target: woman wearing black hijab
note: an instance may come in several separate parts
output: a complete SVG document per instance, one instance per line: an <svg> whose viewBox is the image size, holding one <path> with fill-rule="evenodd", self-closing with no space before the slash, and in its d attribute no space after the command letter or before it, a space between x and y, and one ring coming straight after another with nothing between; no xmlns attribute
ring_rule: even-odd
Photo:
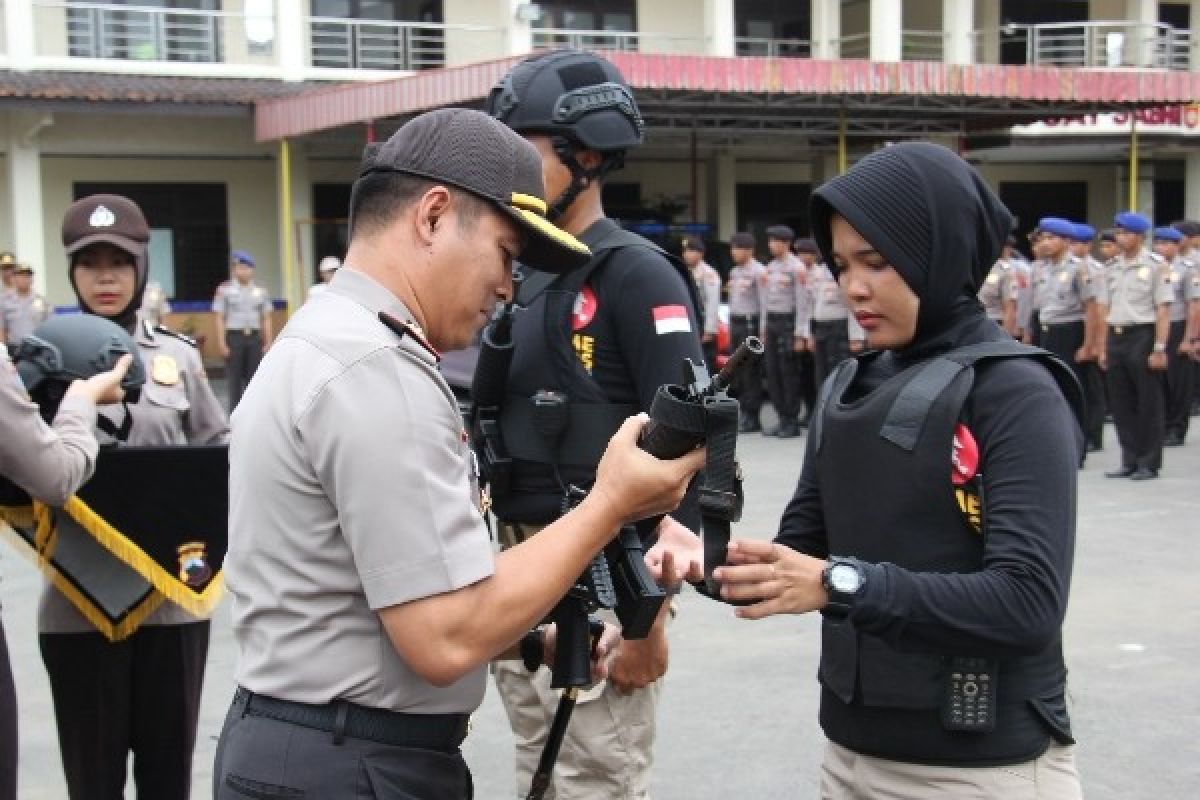
<svg viewBox="0 0 1200 800"><path fill-rule="evenodd" d="M1077 469L1084 440L1074 412L1079 394L1067 367L1043 352L1017 344L987 316L975 297L1011 229L1012 217L975 171L954 153L940 146L910 142L879 150L814 192L811 208L813 230L824 259L834 270L872 351L845 362L824 384L808 440L802 475L773 542L737 539L730 544L728 565L715 571L725 599L746 603L737 614L746 619L819 610L824 614L820 668L822 728L830 741L823 766L823 798L1080 798L1065 698L1066 680L1060 637L1073 558Z"/></svg>

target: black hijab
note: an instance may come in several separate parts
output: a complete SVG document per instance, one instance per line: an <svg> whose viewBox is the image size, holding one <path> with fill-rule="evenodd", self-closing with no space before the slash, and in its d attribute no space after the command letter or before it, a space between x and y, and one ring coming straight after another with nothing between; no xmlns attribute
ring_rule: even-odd
<svg viewBox="0 0 1200 800"><path fill-rule="evenodd" d="M897 360L908 362L975 341L994 338L999 328L989 323L976 295L999 255L1012 228L1013 217L975 169L948 148L930 143L914 142L888 146L865 157L846 172L815 190L810 205L813 234L824 260L836 274L836 266L832 258L831 217L838 213L884 257L920 299L914 341L894 353Z"/></svg>

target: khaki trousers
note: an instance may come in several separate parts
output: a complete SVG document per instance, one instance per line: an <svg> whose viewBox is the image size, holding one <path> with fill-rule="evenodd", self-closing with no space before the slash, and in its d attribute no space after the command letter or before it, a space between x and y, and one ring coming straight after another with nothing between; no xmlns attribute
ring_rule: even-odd
<svg viewBox="0 0 1200 800"><path fill-rule="evenodd" d="M906 763L862 755L829 741L822 766L821 800L1082 800L1083 796L1074 756L1074 747L1052 744L1041 757L1024 763L995 767L942 767Z"/></svg>
<svg viewBox="0 0 1200 800"><path fill-rule="evenodd" d="M651 685L627 695L618 693L605 681L580 692L556 763L551 786L545 796L547 800L648 800L656 725L656 711L663 678ZM492 663L492 672L515 738L517 798L526 797L562 693L550 688L551 672L546 666L531 675L519 661L497 661ZM513 543L510 532L502 524L499 535L505 548ZM616 623L615 615L605 611L599 615L608 622ZM541 528L525 525L523 532L526 538Z"/></svg>

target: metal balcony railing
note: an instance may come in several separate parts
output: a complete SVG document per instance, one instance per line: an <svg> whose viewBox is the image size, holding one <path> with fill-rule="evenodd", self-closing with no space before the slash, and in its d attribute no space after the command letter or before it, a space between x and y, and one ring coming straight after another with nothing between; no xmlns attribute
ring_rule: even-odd
<svg viewBox="0 0 1200 800"><path fill-rule="evenodd" d="M441 23L313 17L309 21L311 43L310 54L312 66L328 68L386 70L419 70L442 67L447 64L447 38L482 33L500 34L500 30L481 26L449 25Z"/></svg>
<svg viewBox="0 0 1200 800"><path fill-rule="evenodd" d="M787 57L810 58L812 53L812 44L809 40L777 38L747 37L738 37L735 41L735 51L738 56L769 57Z"/></svg>
<svg viewBox="0 0 1200 800"><path fill-rule="evenodd" d="M838 39L838 54L841 59L868 59L870 54L870 36L868 32L843 36Z"/></svg>
<svg viewBox="0 0 1200 800"><path fill-rule="evenodd" d="M1189 70L1191 39L1191 32L1163 24L1143 25L1122 21L1093 21L1074 23L1057 23L1030 25L1007 25L997 32L1001 50L1010 53L1006 61L1010 61L1013 53L1023 53L1023 63L1031 65L1082 68L1146 68L1176 70Z"/></svg>
<svg viewBox="0 0 1200 800"><path fill-rule="evenodd" d="M705 51L707 40L701 37L634 31L584 30L553 28L534 28L532 32L533 48L538 49L565 47L578 49L632 51L647 53L676 53L699 54Z"/></svg>
<svg viewBox="0 0 1200 800"><path fill-rule="evenodd" d="M223 61L222 45L224 29L231 19L243 20L243 15L227 12L85 2L51 2L40 0L36 5L40 13L65 12L67 54L73 57L153 61L211 63Z"/></svg>
<svg viewBox="0 0 1200 800"><path fill-rule="evenodd" d="M944 58L945 44L947 35L944 31L912 30L905 29L901 33L901 47L902 59L906 61L940 61Z"/></svg>

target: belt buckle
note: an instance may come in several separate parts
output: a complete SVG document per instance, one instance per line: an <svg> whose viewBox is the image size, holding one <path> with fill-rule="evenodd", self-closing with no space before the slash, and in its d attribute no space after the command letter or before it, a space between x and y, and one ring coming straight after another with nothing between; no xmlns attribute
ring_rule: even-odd
<svg viewBox="0 0 1200 800"><path fill-rule="evenodd" d="M243 328L242 331L243 335L248 336L252 335L254 333L254 329L250 328L246 327L248 328Z"/></svg>
<svg viewBox="0 0 1200 800"><path fill-rule="evenodd" d="M1124 326L1114 326L1113 330L1116 335L1122 335L1124 331Z"/></svg>

